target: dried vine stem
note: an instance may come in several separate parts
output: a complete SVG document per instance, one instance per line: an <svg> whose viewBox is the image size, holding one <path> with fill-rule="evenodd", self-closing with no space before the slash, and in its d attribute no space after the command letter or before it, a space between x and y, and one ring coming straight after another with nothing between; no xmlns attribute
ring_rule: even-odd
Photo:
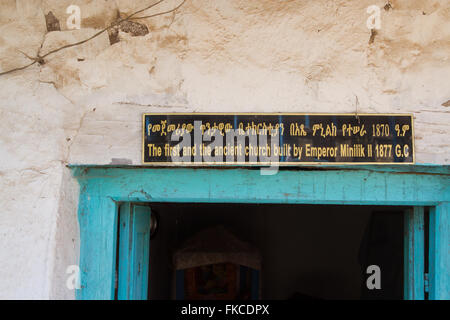
<svg viewBox="0 0 450 320"><path fill-rule="evenodd" d="M134 18L132 18L136 20L141 19L151 18L156 16L161 15L167 14L175 11L179 9L186 1L187 0L183 0L178 6L170 10L163 12L158 13L151 15L139 17Z"/></svg>
<svg viewBox="0 0 450 320"><path fill-rule="evenodd" d="M30 59L34 61L29 64L0 73L0 76L4 75L18 71L23 70L35 64L35 63L44 64L45 62L44 58L65 49L80 45L85 43L93 39L114 27L121 24L121 23L132 19L135 20L150 18L174 12L180 8L187 0L184 0L176 7L170 10L165 11L146 16L138 17L134 17L137 15L156 6L166 0L160 0L148 6L133 13L122 19L119 19L110 25L94 34L94 35L84 40L74 43L63 46L50 51L42 56L41 57L39 51L36 57L31 57L19 50L23 54Z"/></svg>

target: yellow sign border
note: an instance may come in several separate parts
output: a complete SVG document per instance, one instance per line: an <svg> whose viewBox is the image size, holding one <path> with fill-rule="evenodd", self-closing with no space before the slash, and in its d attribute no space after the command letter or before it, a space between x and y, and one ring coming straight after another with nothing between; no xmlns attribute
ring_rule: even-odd
<svg viewBox="0 0 450 320"><path fill-rule="evenodd" d="M394 113L382 113L378 114L370 113L337 113L339 114L333 113L227 113L215 112L171 113L163 113L151 112L142 114L142 165L149 166L178 167L206 167L225 166L229 167L244 166L269 166L273 163L267 162L203 162L199 163L193 162L144 162L145 142L145 117L153 115L190 115L188 116L197 115L251 115L255 116L260 115L275 115L279 116L288 115L298 115L303 116L307 115L314 116L394 116L407 116L411 117L411 128L413 152L413 161L408 163L394 162L385 162L381 163L375 162L336 162L332 163L328 162L277 162L277 166L288 166L292 167L296 166L315 165L328 166L351 165L414 165L416 162L416 151L414 125L414 115L410 113L406 114Z"/></svg>

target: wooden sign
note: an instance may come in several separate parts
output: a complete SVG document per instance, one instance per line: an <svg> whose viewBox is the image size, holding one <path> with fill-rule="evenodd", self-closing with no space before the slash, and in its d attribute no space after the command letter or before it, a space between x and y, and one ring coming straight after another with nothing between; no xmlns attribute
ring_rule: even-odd
<svg viewBox="0 0 450 320"><path fill-rule="evenodd" d="M300 114L288 113L284 114L266 113L259 114L247 113L228 114L222 113L193 113L185 114L177 113L163 114L149 113L143 115L143 164L167 166L171 165L194 166L217 165L225 166L246 165L266 165L278 163L282 166L294 166L304 164L411 164L415 163L414 148L414 136L412 115L393 114Z"/></svg>

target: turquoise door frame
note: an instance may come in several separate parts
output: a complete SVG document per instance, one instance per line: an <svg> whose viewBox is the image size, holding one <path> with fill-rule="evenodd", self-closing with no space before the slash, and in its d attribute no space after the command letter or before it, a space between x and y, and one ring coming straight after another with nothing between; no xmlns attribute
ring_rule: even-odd
<svg viewBox="0 0 450 320"><path fill-rule="evenodd" d="M429 297L433 299L450 299L450 217L450 166L438 166L410 165L406 166L341 166L303 167L279 171L275 176L261 175L259 170L243 168L222 169L125 167L121 168L93 166L70 166L80 185L79 218L81 244L80 253L81 287L77 292L77 299L114 299L118 216L119 206L124 203L159 202L228 203L321 204L354 205L385 205L414 207L405 216L405 258L407 275L405 279L405 299L423 299L425 286L424 275L424 250L423 207L430 206Z"/></svg>
<svg viewBox="0 0 450 320"><path fill-rule="evenodd" d="M119 223L119 241L118 245L119 249L119 260L117 273L118 277L118 284L117 296L118 300L142 300L147 298L149 257L151 210L149 206L143 205L137 205L127 202L120 206Z"/></svg>

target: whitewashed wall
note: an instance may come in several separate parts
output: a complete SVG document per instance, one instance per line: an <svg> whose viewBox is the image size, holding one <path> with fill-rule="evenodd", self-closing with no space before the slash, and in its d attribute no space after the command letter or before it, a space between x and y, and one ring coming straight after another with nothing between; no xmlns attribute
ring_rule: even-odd
<svg viewBox="0 0 450 320"><path fill-rule="evenodd" d="M48 57L45 64L0 77L0 298L73 298L74 292L65 288L66 266L77 263L79 238L76 211L78 193L76 184L69 174L66 164L141 164L141 113L146 112L252 112L413 113L415 118L416 161L425 164L449 164L450 82L450 2L446 0L391 0L392 9L381 11L381 28L370 45L366 8L371 5L384 6L387 1L371 0L188 0L177 13L139 21L149 27L148 35L134 37L124 32L119 33L119 42L111 45L107 32L82 46L65 50ZM61 45L84 39L115 20L118 14L126 15L149 4L150 0L2 0L0 4L0 72L30 62L20 51L32 56L41 48L41 55ZM81 7L81 30L66 30L66 9L71 3ZM59 21L62 31L47 32L45 16L51 10ZM154 13L175 7L180 2L168 0L148 11Z"/></svg>

